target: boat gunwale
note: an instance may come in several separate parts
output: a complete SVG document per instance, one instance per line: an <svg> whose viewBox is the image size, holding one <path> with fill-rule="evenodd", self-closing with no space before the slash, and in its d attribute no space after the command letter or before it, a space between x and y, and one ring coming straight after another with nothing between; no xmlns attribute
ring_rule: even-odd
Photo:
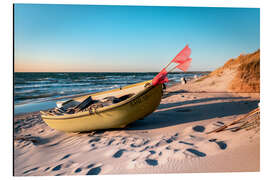
<svg viewBox="0 0 270 180"><path fill-rule="evenodd" d="M107 111L120 107L129 103L135 99L140 98L138 97L142 96L157 86L150 86L144 89L138 93L134 96L131 97L121 102L114 104L113 105L104 107L96 110L91 113L89 111L81 112L73 114L66 114L58 116L46 115L41 115L42 117L43 118L47 120L61 120L78 118L82 117L89 116ZM129 85L129 87L126 86L126 88L135 87L136 85L136 84L132 84L134 85ZM150 81L143 81L145 82L137 83L137 85L137 86L144 83L149 82ZM110 91L112 91L111 89Z"/></svg>

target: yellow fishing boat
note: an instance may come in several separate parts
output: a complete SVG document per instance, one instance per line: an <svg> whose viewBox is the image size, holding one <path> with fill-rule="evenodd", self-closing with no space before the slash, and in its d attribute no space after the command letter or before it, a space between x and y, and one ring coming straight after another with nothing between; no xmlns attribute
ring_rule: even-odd
<svg viewBox="0 0 270 180"><path fill-rule="evenodd" d="M60 103L57 103L58 108L44 112L41 111L41 117L50 127L61 131L70 132L79 132L104 129L123 128L129 124L150 114L159 106L162 95L162 88L163 84L169 81L167 75L168 73L177 68L186 71L190 65L191 59L189 57L191 53L190 47L186 46L176 57L151 80L139 83L108 91L85 95L71 100ZM167 72L167 68L173 63L177 64L176 66ZM108 104L108 98L114 98L112 104Z"/></svg>
<svg viewBox="0 0 270 180"><path fill-rule="evenodd" d="M90 96L94 101L98 101L110 96L119 97L125 95L132 94L133 95L124 100L114 104L108 106L100 107L90 111L82 111L70 114L53 114L46 112L41 111L41 118L45 121L47 125L54 129L67 132L79 132L104 129L121 128L125 127L129 124L148 115L154 111L159 105L161 100L162 94L162 83L155 86L151 85L151 80L147 81L135 84L112 90L91 94L86 95L72 99L74 103L75 102L81 103Z"/></svg>

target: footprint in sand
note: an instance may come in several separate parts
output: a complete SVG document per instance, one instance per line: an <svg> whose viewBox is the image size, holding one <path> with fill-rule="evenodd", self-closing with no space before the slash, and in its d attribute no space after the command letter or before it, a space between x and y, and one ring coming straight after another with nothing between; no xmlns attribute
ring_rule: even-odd
<svg viewBox="0 0 270 180"><path fill-rule="evenodd" d="M221 149L223 150L227 148L227 144L223 141L220 141L216 142L220 148Z"/></svg>
<svg viewBox="0 0 270 180"><path fill-rule="evenodd" d="M30 172L35 171L39 169L39 167L35 167L35 168L30 169L23 172L23 174L26 174Z"/></svg>
<svg viewBox="0 0 270 180"><path fill-rule="evenodd" d="M82 169L80 168L78 168L73 172L78 173L82 171Z"/></svg>
<svg viewBox="0 0 270 180"><path fill-rule="evenodd" d="M122 144L124 144L128 141L124 140L123 139Z"/></svg>
<svg viewBox="0 0 270 180"><path fill-rule="evenodd" d="M107 146L110 146L115 140L116 139L112 139L108 142Z"/></svg>
<svg viewBox="0 0 270 180"><path fill-rule="evenodd" d="M65 174L63 173L59 173L59 174L54 175L56 176L61 176Z"/></svg>
<svg viewBox="0 0 270 180"><path fill-rule="evenodd" d="M167 144L168 143L164 140L161 140L154 145L156 147L162 146Z"/></svg>
<svg viewBox="0 0 270 180"><path fill-rule="evenodd" d="M185 150L187 150L187 151L199 157L205 157L206 155L206 154L197 150L190 148L189 148Z"/></svg>
<svg viewBox="0 0 270 180"><path fill-rule="evenodd" d="M217 139L210 139L207 141L212 142L214 142L218 145L220 149L225 150L227 148L227 144L223 141L217 141Z"/></svg>
<svg viewBox="0 0 270 180"><path fill-rule="evenodd" d="M150 146L146 146L144 149L140 150L140 152L144 152L146 150L150 148Z"/></svg>
<svg viewBox="0 0 270 180"><path fill-rule="evenodd" d="M62 168L62 164L58 165L51 170L53 171L57 171L61 169Z"/></svg>
<svg viewBox="0 0 270 180"><path fill-rule="evenodd" d="M87 175L98 175L101 171L101 167L96 167L91 169L87 172L86 176Z"/></svg>
<svg viewBox="0 0 270 180"><path fill-rule="evenodd" d="M151 140L147 140L139 144L138 144L133 143L129 146L135 148L143 146L149 143L150 141Z"/></svg>
<svg viewBox="0 0 270 180"><path fill-rule="evenodd" d="M47 167L44 171L45 172L49 170L50 168L51 167Z"/></svg>
<svg viewBox="0 0 270 180"><path fill-rule="evenodd" d="M145 160L148 165L153 166L157 166L158 165L158 161L154 159L147 159Z"/></svg>
<svg viewBox="0 0 270 180"><path fill-rule="evenodd" d="M184 144L192 146L195 144L183 141L180 141L177 143Z"/></svg>
<svg viewBox="0 0 270 180"><path fill-rule="evenodd" d="M176 138L172 136L171 138L167 139L166 138L166 143L169 143L167 144L174 142L172 141L176 140Z"/></svg>
<svg viewBox="0 0 270 180"><path fill-rule="evenodd" d="M61 157L60 161L68 158L72 155L70 154L65 155L62 159Z"/></svg>
<svg viewBox="0 0 270 180"><path fill-rule="evenodd" d="M153 150L151 150L149 151L151 155L155 154L157 152Z"/></svg>
<svg viewBox="0 0 270 180"><path fill-rule="evenodd" d="M113 156L115 158L120 158L122 155L125 150L126 152L126 149L120 149L120 150L116 152Z"/></svg>
<svg viewBox="0 0 270 180"><path fill-rule="evenodd" d="M216 142L217 139L210 139L207 141L212 142Z"/></svg>
<svg viewBox="0 0 270 180"><path fill-rule="evenodd" d="M95 164L89 164L87 167L88 169L93 167Z"/></svg>
<svg viewBox="0 0 270 180"><path fill-rule="evenodd" d="M172 140L174 139L170 138L165 141L168 143L168 144L174 141Z"/></svg>
<svg viewBox="0 0 270 180"><path fill-rule="evenodd" d="M88 141L90 142L88 142L89 144L93 142L98 142L102 139L98 137L97 137L95 138L94 138Z"/></svg>
<svg viewBox="0 0 270 180"><path fill-rule="evenodd" d="M176 134L172 136L168 139L164 140L167 142L165 143L169 143L168 144L173 142L173 141L178 139L179 134L177 132Z"/></svg>
<svg viewBox="0 0 270 180"><path fill-rule="evenodd" d="M206 127L202 126L198 125L199 126L194 126L192 129L197 132L204 132L205 128Z"/></svg>
<svg viewBox="0 0 270 180"><path fill-rule="evenodd" d="M34 144L35 145L42 145L48 143L49 141L50 140L46 139L36 136L32 136L31 134L27 134L27 135L19 137L15 137L15 141L16 140L19 142L24 142L22 141L29 142L30 142Z"/></svg>

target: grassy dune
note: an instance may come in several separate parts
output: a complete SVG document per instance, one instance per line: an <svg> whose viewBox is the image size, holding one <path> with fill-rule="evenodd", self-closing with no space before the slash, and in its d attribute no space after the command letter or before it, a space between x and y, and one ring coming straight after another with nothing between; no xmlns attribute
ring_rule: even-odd
<svg viewBox="0 0 270 180"><path fill-rule="evenodd" d="M255 93L253 92L259 93L260 91L260 50L257 50L256 52L244 55L241 54L241 55L234 59L230 59L221 67L212 72L208 75L209 77L214 76L222 76L223 72L227 70L236 70L236 74L232 81L230 83L229 90L235 92L244 92Z"/></svg>
<svg viewBox="0 0 270 180"><path fill-rule="evenodd" d="M240 62L240 64L237 69L237 73L235 77L232 81L230 87L230 89L236 92L238 91L251 92L260 92L260 52L259 50L254 53L243 56L239 56Z"/></svg>

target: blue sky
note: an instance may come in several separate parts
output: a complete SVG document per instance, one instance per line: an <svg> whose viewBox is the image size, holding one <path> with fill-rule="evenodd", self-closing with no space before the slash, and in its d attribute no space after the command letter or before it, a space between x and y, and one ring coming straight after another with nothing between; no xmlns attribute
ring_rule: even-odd
<svg viewBox="0 0 270 180"><path fill-rule="evenodd" d="M213 70L223 65L226 61L243 53L251 53L260 48L260 10L256 8L217 8L183 7L123 6L67 5L15 4L14 29L15 37L15 71L46 72L122 72L139 72L160 71L187 43L192 51L192 60L190 71L198 71Z"/></svg>

